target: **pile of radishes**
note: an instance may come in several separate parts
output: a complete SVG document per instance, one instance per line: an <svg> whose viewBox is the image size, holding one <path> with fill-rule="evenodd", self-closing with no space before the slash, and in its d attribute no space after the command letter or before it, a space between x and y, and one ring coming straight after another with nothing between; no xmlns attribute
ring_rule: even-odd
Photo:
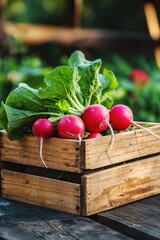
<svg viewBox="0 0 160 240"><path fill-rule="evenodd" d="M160 136L159 136L148 129L140 125L133 121L133 114L131 109L127 105L120 104L114 105L109 111L105 106L98 104L94 104L87 107L84 111L80 117L75 115L64 115L58 123L55 128L50 120L43 118L38 119L33 123L32 130L35 136L40 137L40 157L46 168L47 166L43 159L42 153L43 139L54 136L54 133L57 132L59 137L61 138L78 140L81 142L82 139L100 138L106 129L110 128L112 138L111 145L112 146L114 139L114 130L119 131L123 131L129 128L131 125L136 126L145 130L152 134L156 137L160 139ZM89 134L85 135L86 131ZM111 151L111 146L110 149Z"/></svg>

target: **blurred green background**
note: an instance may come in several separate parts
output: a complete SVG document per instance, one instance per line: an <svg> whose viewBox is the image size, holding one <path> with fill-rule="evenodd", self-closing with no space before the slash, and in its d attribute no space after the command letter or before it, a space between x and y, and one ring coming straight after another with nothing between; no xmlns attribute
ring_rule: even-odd
<svg viewBox="0 0 160 240"><path fill-rule="evenodd" d="M143 1L133 0L129 0L124 2L120 1L112 0L103 1L91 0L83 0L83 8L81 14L81 25L84 27L101 28L105 28L127 30L146 31L146 23L143 11ZM17 22L23 22L43 24L55 24L59 25L68 26L72 24L72 5L74 1L70 0L40 0L42 1L36 0L8 0L7 7L5 11L5 15L7 19Z"/></svg>
<svg viewBox="0 0 160 240"><path fill-rule="evenodd" d="M126 104L132 108L136 121L145 121L160 122L160 72L155 60L152 47L141 50L136 48L125 51L121 47L121 43L119 43L116 48L107 49L88 47L84 47L80 49L85 53L88 59L92 59L101 58L104 66L112 70L115 74L120 85L115 94L115 103L121 103ZM18 82L25 82L31 86L37 88L43 84L43 79L46 73L56 66L61 64L65 64L67 59L76 47L48 43L38 46L27 46L10 36L1 41L0 78L0 101L4 101L11 90L18 86ZM134 0L123 1L110 0L106 1L88 0L84 0L81 15L81 27L87 28L112 30L119 31L128 31L143 34L149 37L143 6L144 1ZM38 24L64 26L73 27L73 8L72 10L73 1L69 0L26 0L8 0L4 12L3 18L16 23L21 22ZM149 76L149 80L145 86L138 86L128 78L133 69L140 69L146 72ZM158 6L158 1L155 1L156 6L160 7L160 3Z"/></svg>

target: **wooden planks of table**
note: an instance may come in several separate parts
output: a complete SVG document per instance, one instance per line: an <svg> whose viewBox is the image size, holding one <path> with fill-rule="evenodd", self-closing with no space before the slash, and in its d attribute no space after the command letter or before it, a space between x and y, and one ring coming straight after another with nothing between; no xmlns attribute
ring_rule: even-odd
<svg viewBox="0 0 160 240"><path fill-rule="evenodd" d="M119 240L117 239L126 240L132 239L149 240L156 240L160 239L160 195L156 195L127 205L88 217L77 216L75 215L44 208L9 200L0 197L0 240L35 240L39 239L54 240L59 240L63 239L70 240L80 239L89 240Z"/></svg>

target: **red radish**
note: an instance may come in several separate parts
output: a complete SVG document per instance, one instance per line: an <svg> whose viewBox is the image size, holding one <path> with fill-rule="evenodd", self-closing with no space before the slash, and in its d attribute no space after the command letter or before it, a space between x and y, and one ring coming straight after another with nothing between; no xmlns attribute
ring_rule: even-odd
<svg viewBox="0 0 160 240"><path fill-rule="evenodd" d="M159 136L151 131L147 128L145 128L137 123L133 121L133 113L131 109L127 106L122 104L118 104L114 106L113 106L110 111L110 122L112 125L114 129L119 131L127 129L130 125L136 126L150 133L155 136L155 137L160 138L160 136Z"/></svg>
<svg viewBox="0 0 160 240"><path fill-rule="evenodd" d="M75 115L66 115L60 120L57 126L57 130L58 134L61 138L73 139L77 139L81 141L81 140L84 135L85 131L85 127L84 123L81 118Z"/></svg>
<svg viewBox="0 0 160 240"><path fill-rule="evenodd" d="M44 118L39 118L41 119L38 119L33 123L32 128L32 132L33 132L35 136L39 137L40 141L40 157L42 161L46 168L48 168L46 164L43 159L42 153L43 145L43 139L46 138L50 137L52 136L54 132L54 128L53 124L49 120Z"/></svg>
<svg viewBox="0 0 160 240"><path fill-rule="evenodd" d="M86 139L99 138L103 137L102 136L102 134L100 133L95 133L97 132L93 133L90 133L87 137Z"/></svg>
<svg viewBox="0 0 160 240"><path fill-rule="evenodd" d="M132 123L133 119L133 114L131 110L128 106L122 104L118 104L118 105L113 106L110 111L109 113L110 115L110 122L115 130L124 130L128 128Z"/></svg>
<svg viewBox="0 0 160 240"><path fill-rule="evenodd" d="M109 127L109 110L105 107L102 105L98 104L94 104L87 107L84 111L82 115L82 118L85 124L86 129L91 132L101 132L105 130Z"/></svg>
<svg viewBox="0 0 160 240"><path fill-rule="evenodd" d="M89 106L83 111L82 118L84 122L86 129L91 132L96 132L98 133L103 131L107 129L108 127L111 131L111 133L112 137L110 150L111 150L113 142L114 142L114 133L112 128L109 122L110 117L109 112L109 111L105 106L98 104L94 104Z"/></svg>
<svg viewBox="0 0 160 240"><path fill-rule="evenodd" d="M136 69L132 71L129 76L129 79L133 81L136 85L143 86L147 84L149 80L149 75L147 73L140 69Z"/></svg>

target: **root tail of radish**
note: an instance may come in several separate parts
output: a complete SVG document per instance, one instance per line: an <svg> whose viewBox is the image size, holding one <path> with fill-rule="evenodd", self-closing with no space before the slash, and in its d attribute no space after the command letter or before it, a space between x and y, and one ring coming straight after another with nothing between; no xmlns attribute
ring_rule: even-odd
<svg viewBox="0 0 160 240"><path fill-rule="evenodd" d="M111 132L111 141L110 146L108 152L109 153L112 149L115 137L114 139L114 132L112 127L108 122L108 126Z"/></svg>
<svg viewBox="0 0 160 240"><path fill-rule="evenodd" d="M160 139L160 136L156 134L147 128L144 127L137 123L133 121L132 120L132 125L142 129L148 132L153 135L159 139Z"/></svg>
<svg viewBox="0 0 160 240"><path fill-rule="evenodd" d="M78 138L79 147L81 147L82 138L79 133Z"/></svg>
<svg viewBox="0 0 160 240"><path fill-rule="evenodd" d="M43 139L44 141L43 137L40 137L40 153L39 151L40 155L40 158L45 167L48 168L48 167L43 159Z"/></svg>

